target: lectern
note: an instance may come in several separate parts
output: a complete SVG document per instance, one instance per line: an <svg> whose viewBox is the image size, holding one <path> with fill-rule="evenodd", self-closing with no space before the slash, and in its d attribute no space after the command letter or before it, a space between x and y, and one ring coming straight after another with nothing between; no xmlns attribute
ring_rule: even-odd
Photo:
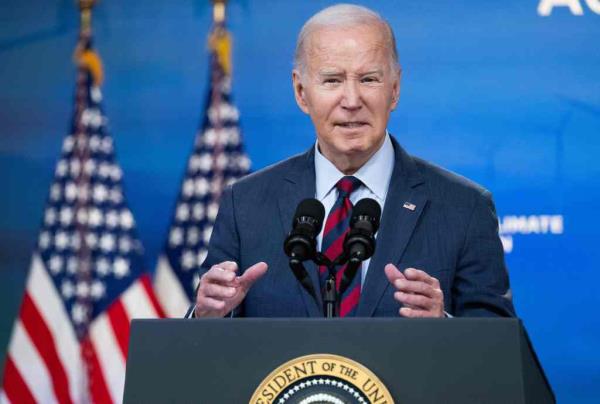
<svg viewBox="0 0 600 404"><path fill-rule="evenodd" d="M553 393L519 319L465 318L441 319L400 319L346 318L341 319L297 319L133 320L131 328L124 397L124 403L293 403L338 402L377 403L555 403Z"/></svg>

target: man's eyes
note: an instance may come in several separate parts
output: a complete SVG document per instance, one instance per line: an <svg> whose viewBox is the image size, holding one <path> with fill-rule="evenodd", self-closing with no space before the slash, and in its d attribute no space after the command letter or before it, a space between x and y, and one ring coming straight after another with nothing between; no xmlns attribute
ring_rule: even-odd
<svg viewBox="0 0 600 404"><path fill-rule="evenodd" d="M361 82L366 83L377 83L380 81L378 77L372 76L366 76L361 79Z"/></svg>
<svg viewBox="0 0 600 404"><path fill-rule="evenodd" d="M369 84L370 83L379 83L380 81L381 80L377 77L373 76L367 76L369 77L364 77L360 79L360 82ZM326 78L321 81L325 84L338 84L342 82L343 80L339 78Z"/></svg>

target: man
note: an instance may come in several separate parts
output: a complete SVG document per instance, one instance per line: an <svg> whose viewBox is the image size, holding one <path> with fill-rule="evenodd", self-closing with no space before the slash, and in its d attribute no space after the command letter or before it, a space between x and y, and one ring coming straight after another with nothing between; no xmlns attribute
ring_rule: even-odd
<svg viewBox="0 0 600 404"><path fill-rule="evenodd" d="M493 203L489 192L463 178L407 154L386 130L389 116L398 103L401 73L393 33L389 25L374 12L360 6L338 5L320 11L305 24L299 35L292 78L296 101L301 110L309 115L315 127L317 142L309 151L246 177L224 192L203 270L192 315L196 317L249 316L271 317L322 316L322 300L315 301L294 277L282 248L284 238L291 228L294 209L304 198L317 198L324 204L327 213L324 234L319 234L319 244L324 252L339 250L339 237L331 239L356 202L365 197L373 198L384 208L374 256L363 264L350 294L342 297L341 315L424 317L465 316L512 316L514 312ZM306 266L316 291L323 287L323 270L308 262Z"/></svg>

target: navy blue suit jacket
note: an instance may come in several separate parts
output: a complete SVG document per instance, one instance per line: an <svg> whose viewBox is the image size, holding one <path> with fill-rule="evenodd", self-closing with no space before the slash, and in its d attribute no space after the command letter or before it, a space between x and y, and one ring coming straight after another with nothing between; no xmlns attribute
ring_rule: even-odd
<svg viewBox="0 0 600 404"><path fill-rule="evenodd" d="M494 206L489 192L464 178L408 155L392 137L395 153L395 166L382 215L375 253L371 260L357 310L357 316L398 316L400 305L393 297L394 289L387 279L383 270L386 263L393 263L401 270L410 267L422 269L439 280L444 294L445 310L455 316L512 316L515 312L510 297L509 284ZM217 218L209 245L209 252L200 275L213 265L227 260L237 262L241 271L260 261L265 261L269 267L267 273L253 285L242 304L235 311L235 315L254 317L322 317L322 303L314 301L294 277L283 249L284 238L290 230L295 209L301 200L315 197L314 146L309 151L252 174L240 180L223 193ZM315 288L319 291L316 265L305 263ZM417 207L413 210L402 207L406 201Z"/></svg>

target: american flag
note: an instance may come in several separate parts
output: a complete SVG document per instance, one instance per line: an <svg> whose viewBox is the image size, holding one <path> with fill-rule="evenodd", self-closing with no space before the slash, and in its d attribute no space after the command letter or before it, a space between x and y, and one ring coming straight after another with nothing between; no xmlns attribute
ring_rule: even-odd
<svg viewBox="0 0 600 404"><path fill-rule="evenodd" d="M164 249L158 261L155 280L155 290L168 317L182 317L194 299L194 293L198 280L198 270L206 257L207 249L223 188L248 173L250 161L244 151L239 124L239 112L233 104L231 95L230 46L230 36L221 23L216 25L213 29L209 42L210 50L210 86L206 100L206 109L201 128L196 136L194 151L188 161L187 167Z"/></svg>
<svg viewBox="0 0 600 404"><path fill-rule="evenodd" d="M80 403L85 402L109 403L122 401L129 333L129 323L132 318L164 316L152 289L149 277L143 271L142 246L136 234L135 221L123 195L122 172L115 158L114 143L107 130L107 121L101 106L102 95L99 87L102 77L100 59L92 49L89 35L82 34L76 53L79 64L71 131L65 138L46 206L38 242L34 250L22 304L12 332L5 368L0 402Z"/></svg>

